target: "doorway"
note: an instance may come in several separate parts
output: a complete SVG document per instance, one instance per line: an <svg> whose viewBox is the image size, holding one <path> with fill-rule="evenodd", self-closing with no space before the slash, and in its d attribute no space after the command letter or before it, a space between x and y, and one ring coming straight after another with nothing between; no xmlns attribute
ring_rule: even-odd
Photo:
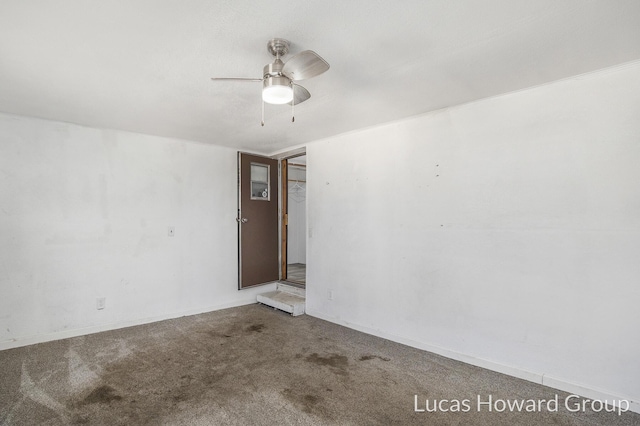
<svg viewBox="0 0 640 426"><path fill-rule="evenodd" d="M283 212L282 235L282 254L281 273L284 280L300 287L306 287L306 208L307 171L306 153L283 159L281 164L282 174L282 208Z"/></svg>

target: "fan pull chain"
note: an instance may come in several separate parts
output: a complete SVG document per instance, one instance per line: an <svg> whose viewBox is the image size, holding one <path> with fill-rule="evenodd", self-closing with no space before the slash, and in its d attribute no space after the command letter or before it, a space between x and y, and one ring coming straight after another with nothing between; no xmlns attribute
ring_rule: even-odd
<svg viewBox="0 0 640 426"><path fill-rule="evenodd" d="M292 88L293 98L291 103L292 105L292 123L295 122L295 86L296 85L292 84Z"/></svg>
<svg viewBox="0 0 640 426"><path fill-rule="evenodd" d="M263 126L263 128L265 123L264 120L264 100L262 100L262 111L261 122L261 126Z"/></svg>

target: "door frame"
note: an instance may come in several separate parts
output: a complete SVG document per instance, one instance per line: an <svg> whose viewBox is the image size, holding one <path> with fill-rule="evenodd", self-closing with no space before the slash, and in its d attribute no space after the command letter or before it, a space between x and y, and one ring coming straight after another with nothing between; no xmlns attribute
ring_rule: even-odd
<svg viewBox="0 0 640 426"><path fill-rule="evenodd" d="M298 157L307 155L306 146L298 149L281 154L277 157L279 161L280 177L280 255L280 281L283 281L290 285L306 288L306 283L302 284L295 281L289 281L287 278L287 260L288 238L288 164L289 160ZM305 205L305 215L307 214L306 203ZM307 232L305 228L305 242Z"/></svg>
<svg viewBox="0 0 640 426"><path fill-rule="evenodd" d="M287 231L288 219L287 215L288 193L288 170L286 166L289 159L305 155L307 156L306 147L302 147L297 149L274 155L265 155L242 151L237 151L237 193L238 199L237 206L236 219L238 222L237 240L238 246L238 290L242 290L264 285L272 284L278 281L283 281L291 285L302 287L303 285L294 281L287 281ZM277 198L278 206L278 222L279 244L278 251L279 277L277 281L269 281L264 283L249 286L241 287L242 279L242 248L241 244L242 232L241 221L242 206L241 163L240 159L242 154L262 157L277 161L277 174L278 182L276 186L280 191ZM307 238L305 229L305 240ZM305 205L305 215L307 214Z"/></svg>
<svg viewBox="0 0 640 426"><path fill-rule="evenodd" d="M280 258L280 280L287 281L287 254L288 222L288 158L279 159L280 177Z"/></svg>

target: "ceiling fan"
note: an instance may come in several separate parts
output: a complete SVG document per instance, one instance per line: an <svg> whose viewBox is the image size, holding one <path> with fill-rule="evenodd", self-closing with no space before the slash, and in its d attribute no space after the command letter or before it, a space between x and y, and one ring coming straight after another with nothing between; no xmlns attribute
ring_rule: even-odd
<svg viewBox="0 0 640 426"><path fill-rule="evenodd" d="M266 65L263 70L263 77L259 79L247 78L225 78L215 77L211 80L248 81L263 83L262 96L262 118L261 125L264 126L264 102L272 104L290 104L292 108L292 122L295 121L293 110L294 106L310 98L310 93L303 87L295 82L311 78L326 72L330 67L328 63L315 52L308 50L298 53L285 62L280 59L289 52L290 41L280 38L273 38L267 44L267 51L276 58L274 62Z"/></svg>

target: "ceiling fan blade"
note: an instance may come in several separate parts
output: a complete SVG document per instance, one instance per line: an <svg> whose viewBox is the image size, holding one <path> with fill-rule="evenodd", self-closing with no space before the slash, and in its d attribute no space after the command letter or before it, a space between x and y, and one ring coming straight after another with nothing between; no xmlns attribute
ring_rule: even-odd
<svg viewBox="0 0 640 426"><path fill-rule="evenodd" d="M263 81L262 79L244 78L218 78L214 77L210 79L214 81L218 80L235 81L252 81L259 82Z"/></svg>
<svg viewBox="0 0 640 426"><path fill-rule="evenodd" d="M290 58L284 65L281 72L290 79L295 81L307 79L323 73L329 69L329 64L317 54L311 50L307 50L299 53Z"/></svg>
<svg viewBox="0 0 640 426"><path fill-rule="evenodd" d="M310 94L305 88L299 85L295 84L293 84L294 88L294 105L296 105L309 99L311 95Z"/></svg>

